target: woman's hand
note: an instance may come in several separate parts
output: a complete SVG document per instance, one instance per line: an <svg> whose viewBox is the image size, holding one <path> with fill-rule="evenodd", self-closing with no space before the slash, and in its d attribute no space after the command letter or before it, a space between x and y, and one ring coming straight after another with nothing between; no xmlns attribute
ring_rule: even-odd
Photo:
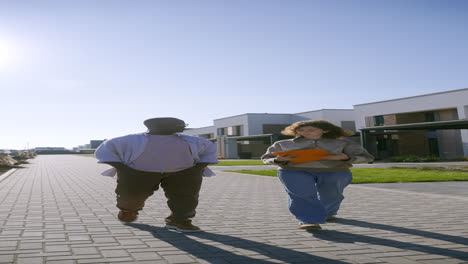
<svg viewBox="0 0 468 264"><path fill-rule="evenodd" d="M337 154L339 155L328 156L324 156L320 158L323 160L349 160L350 158L349 156L341 152L339 153Z"/></svg>
<svg viewBox="0 0 468 264"><path fill-rule="evenodd" d="M290 155L282 154L278 156L275 159L275 161L280 162L286 162L290 161L290 160L295 158L299 156L297 155Z"/></svg>

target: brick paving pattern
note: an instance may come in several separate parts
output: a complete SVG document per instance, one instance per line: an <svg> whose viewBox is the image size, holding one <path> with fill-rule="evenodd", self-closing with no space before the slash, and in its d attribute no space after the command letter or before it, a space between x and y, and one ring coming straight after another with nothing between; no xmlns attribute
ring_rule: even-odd
<svg viewBox="0 0 468 264"><path fill-rule="evenodd" d="M217 171L218 177L204 178L200 203L194 223L202 228L205 232L185 234L163 228L168 211L162 191L158 191L147 202L137 221L124 225L115 218L118 211L115 205L115 179L98 175L107 165L98 165L93 158L67 155L37 156L26 168L17 170L0 182L0 263L64 264L91 263L211 263L220 264L243 263L407 263L429 264L444 263L468 263L468 196L460 193L451 194L447 184L438 185L445 191L436 191L438 182L409 188L385 188L385 184L352 185L345 190L345 198L338 220L323 225L323 230L311 233L297 229L297 223L288 211L286 194L276 178L224 172ZM468 188L468 182L459 182L457 187L464 186Z"/></svg>

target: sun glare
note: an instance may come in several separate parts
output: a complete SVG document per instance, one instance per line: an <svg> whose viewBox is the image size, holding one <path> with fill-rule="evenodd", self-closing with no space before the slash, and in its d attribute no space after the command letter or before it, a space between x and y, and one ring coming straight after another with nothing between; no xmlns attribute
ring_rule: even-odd
<svg viewBox="0 0 468 264"><path fill-rule="evenodd" d="M0 39L0 70L2 70L7 68L13 64L16 56L16 51L13 45L10 44Z"/></svg>

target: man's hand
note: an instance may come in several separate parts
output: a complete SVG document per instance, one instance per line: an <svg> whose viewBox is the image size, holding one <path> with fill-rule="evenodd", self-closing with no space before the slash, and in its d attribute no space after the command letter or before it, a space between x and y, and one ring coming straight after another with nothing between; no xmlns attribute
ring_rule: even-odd
<svg viewBox="0 0 468 264"><path fill-rule="evenodd" d="M198 163L194 166L199 168L201 168L199 169L207 167L210 163Z"/></svg>
<svg viewBox="0 0 468 264"><path fill-rule="evenodd" d="M102 163L110 165L117 169L122 169L127 167L127 166L120 162L100 162Z"/></svg>
<svg viewBox="0 0 468 264"><path fill-rule="evenodd" d="M298 157L298 155L290 155L282 154L278 156L275 159L278 163L285 162L291 161L290 160Z"/></svg>

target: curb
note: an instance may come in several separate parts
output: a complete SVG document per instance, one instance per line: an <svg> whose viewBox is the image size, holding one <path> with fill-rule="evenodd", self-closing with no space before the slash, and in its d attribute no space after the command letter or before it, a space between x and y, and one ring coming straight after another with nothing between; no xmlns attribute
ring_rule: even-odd
<svg viewBox="0 0 468 264"><path fill-rule="evenodd" d="M18 169L14 168L12 169L11 169L1 175L0 176L0 182L7 178L8 177L14 172Z"/></svg>

